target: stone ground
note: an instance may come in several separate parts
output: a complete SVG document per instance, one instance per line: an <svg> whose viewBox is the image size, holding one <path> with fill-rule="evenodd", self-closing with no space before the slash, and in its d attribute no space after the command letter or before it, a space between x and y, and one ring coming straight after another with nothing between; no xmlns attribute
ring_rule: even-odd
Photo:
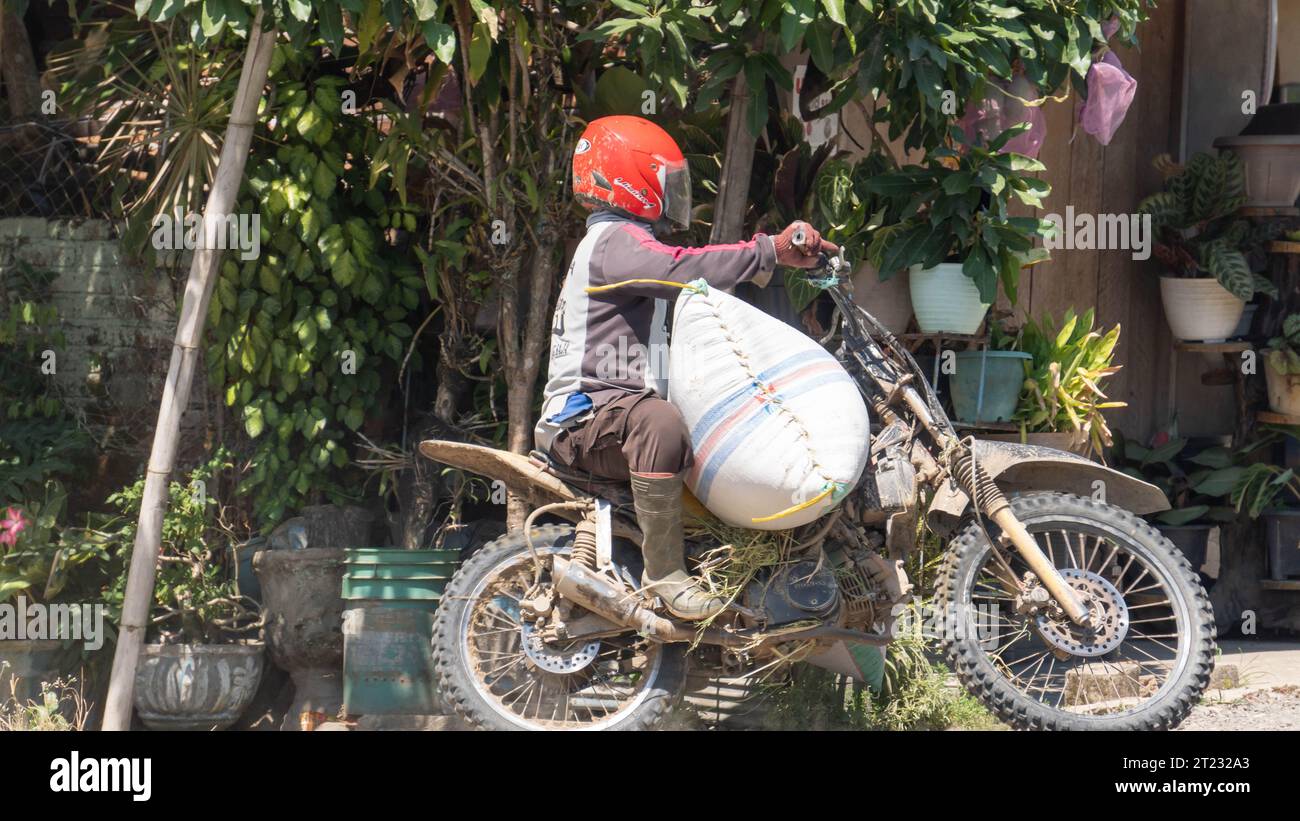
<svg viewBox="0 0 1300 821"><path fill-rule="evenodd" d="M1292 684L1273 688L1246 690L1244 695L1236 696L1230 701L1214 701L1211 697L1195 708L1189 716L1177 729L1181 731L1194 730L1207 731L1258 730L1300 730L1300 688ZM1229 694L1241 691L1222 691Z"/></svg>
<svg viewBox="0 0 1300 821"><path fill-rule="evenodd" d="M1221 641L1215 680L1237 686L1210 689L1177 730L1225 731L1240 730L1300 730L1300 641L1284 641L1232 639ZM463 729L453 718L427 716L361 717L356 723L326 722L315 729L324 731L369 730L430 730Z"/></svg>
<svg viewBox="0 0 1300 821"><path fill-rule="evenodd" d="M1208 691L1203 700L1180 726L1178 730L1300 730L1300 643L1275 641L1234 639L1220 642L1219 664L1236 666L1242 686L1230 689Z"/></svg>

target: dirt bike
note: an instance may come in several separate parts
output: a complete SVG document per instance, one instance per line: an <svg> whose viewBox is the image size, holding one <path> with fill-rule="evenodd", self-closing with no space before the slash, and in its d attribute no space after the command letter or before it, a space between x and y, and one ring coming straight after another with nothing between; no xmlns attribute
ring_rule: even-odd
<svg viewBox="0 0 1300 821"><path fill-rule="evenodd" d="M822 256L818 273L835 306L840 342L835 355L860 387L874 420L868 463L856 488L830 513L792 533L791 548L779 563L756 570L723 614L704 626L674 619L640 583L639 532L626 486L570 474L537 452L526 456L469 444L434 440L421 443L421 453L435 461L499 480L534 508L523 528L485 545L466 561L449 583L434 621L434 664L441 696L469 724L488 729L649 729L659 724L686 688L687 658L736 674L796 658L868 681L906 613L913 589L902 567L924 525L947 542L931 621L946 662L967 690L1007 725L1025 729L1169 730L1184 718L1208 684L1214 650L1213 612L1195 571L1180 551L1138 515L1168 509L1166 497L1150 484L1075 455L1049 448L960 437L909 350L853 299L844 259ZM688 540L688 556L718 547ZM544 515L572 523L533 526Z"/></svg>

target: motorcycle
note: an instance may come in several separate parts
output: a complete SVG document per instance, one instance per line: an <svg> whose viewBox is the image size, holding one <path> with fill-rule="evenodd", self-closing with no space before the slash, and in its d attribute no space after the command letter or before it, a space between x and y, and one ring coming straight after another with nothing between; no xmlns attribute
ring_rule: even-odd
<svg viewBox="0 0 1300 821"><path fill-rule="evenodd" d="M672 618L650 591L641 590L640 535L627 486L570 474L536 451L528 456L452 441L421 442L424 457L499 481L533 508L523 528L482 546L453 575L434 619L434 670L442 698L470 725L485 729L648 729L659 725L686 688L688 658L734 675L800 659L862 679L872 678L863 659L880 658L907 615L913 587L902 567L925 526L946 543L929 632L963 686L1001 720L1017 729L1102 730L1171 729L1185 717L1208 685L1215 649L1213 612L1197 574L1179 550L1139 516L1169 508L1163 493L1148 483L1070 453L1043 447L960 437L911 353L853 298L845 260L821 255L817 274L835 304L839 340L835 355L860 387L875 422L868 462L857 487L830 513L790 534L790 548L780 561L754 571L723 613L705 625ZM688 539L688 556L700 556L719 546ZM569 522L533 526L541 515Z"/></svg>

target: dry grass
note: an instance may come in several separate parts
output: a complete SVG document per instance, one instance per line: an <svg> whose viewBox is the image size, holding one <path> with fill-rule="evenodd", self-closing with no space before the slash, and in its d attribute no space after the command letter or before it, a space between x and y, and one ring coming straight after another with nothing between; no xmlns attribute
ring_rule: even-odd
<svg viewBox="0 0 1300 821"><path fill-rule="evenodd" d="M704 552L699 558L699 565L695 572L708 592L720 596L729 604L737 600L746 586L763 569L777 566L789 560L789 553L795 542L791 531L758 531L728 525L713 517L688 519L685 535L688 539L720 545ZM698 624L701 632L713 622L712 618Z"/></svg>
<svg viewBox="0 0 1300 821"><path fill-rule="evenodd" d="M40 698L21 703L12 698L0 704L0 731L84 731L89 715L89 705L86 700L82 686L73 678L42 682ZM9 692L17 692L21 680L9 674L4 689Z"/></svg>

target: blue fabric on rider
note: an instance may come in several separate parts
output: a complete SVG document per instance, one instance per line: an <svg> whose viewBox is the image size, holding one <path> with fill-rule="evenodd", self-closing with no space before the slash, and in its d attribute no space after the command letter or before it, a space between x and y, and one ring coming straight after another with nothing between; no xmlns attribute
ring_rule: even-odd
<svg viewBox="0 0 1300 821"><path fill-rule="evenodd" d="M547 418L546 421L553 424L561 424L587 412L593 408L593 400L584 392L574 392L567 397L565 404L561 410Z"/></svg>

